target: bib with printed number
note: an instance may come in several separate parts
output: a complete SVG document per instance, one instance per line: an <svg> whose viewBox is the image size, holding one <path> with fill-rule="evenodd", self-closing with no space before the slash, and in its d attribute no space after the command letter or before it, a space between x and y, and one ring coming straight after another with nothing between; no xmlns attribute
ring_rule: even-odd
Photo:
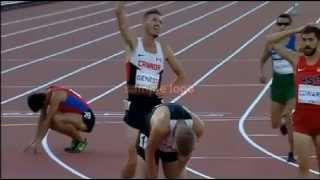
<svg viewBox="0 0 320 180"><path fill-rule="evenodd" d="M159 83L160 77L160 75L159 74L147 73L143 71L139 70L137 70L136 77L136 86L137 88L141 88L150 90L155 91L157 88Z"/></svg>
<svg viewBox="0 0 320 180"><path fill-rule="evenodd" d="M309 85L301 84L300 84L298 88L298 102L300 103L304 103L311 104L320 105L320 86Z"/></svg>

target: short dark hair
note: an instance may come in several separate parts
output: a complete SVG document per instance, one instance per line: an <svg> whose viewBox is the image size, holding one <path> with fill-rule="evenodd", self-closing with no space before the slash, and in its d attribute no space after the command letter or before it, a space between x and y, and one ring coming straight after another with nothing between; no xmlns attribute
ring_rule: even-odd
<svg viewBox="0 0 320 180"><path fill-rule="evenodd" d="M302 34L307 34L314 33L317 39L320 40L320 29L318 27L309 25L308 27L307 25L301 33Z"/></svg>
<svg viewBox="0 0 320 180"><path fill-rule="evenodd" d="M193 128L188 127L185 122L178 121L180 122L177 123L176 136L176 143L178 152L183 156L187 156L191 154L194 148L196 139L196 136L192 129Z"/></svg>
<svg viewBox="0 0 320 180"><path fill-rule="evenodd" d="M28 96L27 102L30 109L34 112L38 112L44 105L46 97L46 94L44 93L35 93Z"/></svg>
<svg viewBox="0 0 320 180"><path fill-rule="evenodd" d="M285 13L281 14L278 16L278 20L280 18L285 18L289 19L289 23L291 24L292 22L292 18L289 14Z"/></svg>
<svg viewBox="0 0 320 180"><path fill-rule="evenodd" d="M149 15L154 14L156 14L160 16L162 15L160 11L156 9L152 9L144 13L143 18L146 19Z"/></svg>

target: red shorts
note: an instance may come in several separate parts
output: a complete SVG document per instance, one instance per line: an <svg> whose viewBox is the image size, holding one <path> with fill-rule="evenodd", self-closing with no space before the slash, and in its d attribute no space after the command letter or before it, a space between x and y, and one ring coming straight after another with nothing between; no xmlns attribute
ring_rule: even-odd
<svg viewBox="0 0 320 180"><path fill-rule="evenodd" d="M293 115L293 125L294 131L312 136L314 136L320 134L320 108L316 107L318 108L310 108L296 109Z"/></svg>

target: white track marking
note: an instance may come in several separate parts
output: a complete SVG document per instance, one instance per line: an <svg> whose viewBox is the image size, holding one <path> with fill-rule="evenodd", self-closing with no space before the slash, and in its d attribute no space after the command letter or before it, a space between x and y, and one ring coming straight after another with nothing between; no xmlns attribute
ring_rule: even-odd
<svg viewBox="0 0 320 180"><path fill-rule="evenodd" d="M229 61L236 55L241 51L247 46L251 43L263 33L273 25L275 21L274 21L265 27L259 32L246 42L239 48L217 65L216 65L212 68L205 74L199 79L194 83L186 90L181 94L172 101L174 102L178 100L185 95L192 89L218 69L223 66L223 65ZM262 5L264 5L269 2L267 2ZM240 15L239 19L241 17Z"/></svg>
<svg viewBox="0 0 320 180"><path fill-rule="evenodd" d="M26 47L33 45L50 40L60 37L64 36L77 32L94 27L111 22L115 21L116 19L117 18L112 18L112 19L89 25L79 28L69 31L59 34L52 36L51 36L35 41L25 44L17 46L12 48L6 49L1 51L1 54L7 53L8 52ZM56 53L49 55L50 58L53 54L55 56L62 52L64 52L62 54L89 44L97 42L102 40L116 35L121 33L118 30L117 32L111 33L104 36L87 42L88 43L83 43L77 46L72 47L63 51L60 51ZM127 15L128 16L132 16L151 9L169 5L173 3L174 2L167 2L159 5L153 6L148 8L133 12ZM129 28L133 29L138 27L138 25L134 25ZM44 57L39 59L42 59L48 57L48 56ZM38 58L37 60L33 60L37 62ZM140 23L139 27L141 25Z"/></svg>
<svg viewBox="0 0 320 180"><path fill-rule="evenodd" d="M273 159L272 157L268 156L193 156L195 157L191 157L191 159L196 160L232 160L249 159L263 159L261 160L269 159ZM289 156L283 155L280 155L278 156L285 159ZM316 158L315 156L311 156L309 157L313 159Z"/></svg>
<svg viewBox="0 0 320 180"><path fill-rule="evenodd" d="M78 7L65 10L56 12L55 13L51 13L43 15L36 16L22 19L8 22L4 23L1 23L1 26L12 25L10 24L15 24L28 21L35 20L33 19L38 19L51 16L62 14L75 11L78 10L92 7L101 5L110 3L108 2L101 2L103 3L92 4L84 6L82 6Z"/></svg>
<svg viewBox="0 0 320 180"><path fill-rule="evenodd" d="M298 167L298 165L294 163L289 163L284 159L278 156L267 150L253 141L248 135L246 132L244 125L245 121L250 114L251 112L257 104L262 98L269 88L272 82L272 80L270 80L267 84L250 105L242 116L239 121L238 128L243 138L251 145L255 148L268 155L275 159L276 159L284 163L289 164L293 166ZM318 171L312 170L310 168L310 172L318 175L320 174Z"/></svg>
<svg viewBox="0 0 320 180"><path fill-rule="evenodd" d="M37 123L5 123L1 123L1 127L14 127L31 126L37 126ZM235 118L231 119L214 119L210 118L212 119L203 119L204 122L208 123L212 123L229 122L238 122L238 119ZM97 126L99 124L122 124L124 123L120 120L100 120L96 122ZM29 119L32 121L37 121L34 118L39 117L37 116L13 116L14 118L21 118L21 119L17 121L23 121L27 120L24 118L33 118L34 119ZM95 116L98 117L114 117L112 116ZM118 118L122 118L124 116L115 116ZM268 135L268 136L265 137L273 137ZM257 121L262 121L260 120L259 120ZM16 120L18 119L14 119Z"/></svg>
<svg viewBox="0 0 320 180"><path fill-rule="evenodd" d="M58 21L52 23L46 24L41 25L26 29L17 31L16 32L12 32L7 34L1 35L1 38L5 38L20 34L25 33L31 31L40 29L45 28L52 26L77 20L100 14L109 12L114 10L114 8L110 8L108 9L107 9L84 15L71 18ZM143 2L133 2L135 3L127 4L127 6L131 6L136 5L141 3ZM1 53L3 53L2 50Z"/></svg>
<svg viewBox="0 0 320 180"><path fill-rule="evenodd" d="M113 21L114 21L113 19L111 20L103 21L103 22L86 26L79 28L66 32L52 36L47 37L42 39L25 44L14 47L7 49L1 51L1 53L6 53L15 50L34 45L40 43L50 40L60 37L64 36L80 31L103 24ZM208 2L201 2L179 9L178 11L174 11L163 16L164 17L162 18L167 17L180 12L183 11L187 10L194 7L207 3ZM103 39L107 38L120 34L120 32L118 31L116 32L115 32L105 36L103 36ZM141 24L137 25L134 25L129 28L133 29L138 27L142 25ZM137 14L139 12L134 12L130 14L127 15L129 16ZM163 6L162 4L161 4L156 7ZM163 4L168 5L172 3L170 3L166 4L166 3ZM95 40L93 40L91 41L95 42ZM84 60L79 60L80 61L84 61ZM16 61L14 60L13 60L11 61ZM85 60L86 61L88 61L89 60Z"/></svg>
<svg viewBox="0 0 320 180"><path fill-rule="evenodd" d="M118 32L115 32L87 42L79 44L79 45L60 51L57 52L44 57L39 58L26 63L15 66L2 71L1 70L1 74L5 74L12 71L23 68L23 67L36 63L41 62L50 58L63 54L67 53L76 49L78 49L100 41L117 35L120 34L120 31L116 31ZM181 12L187 10L200 4L206 2L199 2L201 3L194 4L175 11L169 13L161 17L164 19L168 17ZM142 10L144 11L158 7L163 6L170 4L172 3L170 2L166 3L164 3L157 6L156 6ZM141 24L137 24L132 26L131 25L130 29L134 29L139 27L143 25ZM76 29L68 32L66 33L72 33L77 31L80 29ZM48 37L51 38L56 38L56 36L52 36L54 37ZM139 11L135 12L133 13L138 13ZM188 22L186 23L190 24L192 23ZM181 28L181 25L179 25L179 28ZM176 27L172 28L175 29L176 29ZM66 35L65 33L62 34ZM94 25L89 25L92 26Z"/></svg>
<svg viewBox="0 0 320 180"><path fill-rule="evenodd" d="M276 134L248 134L248 136L253 137L277 137L281 135Z"/></svg>
<svg viewBox="0 0 320 180"><path fill-rule="evenodd" d="M82 178L83 179L90 179L90 178L86 176L81 173L63 162L55 156L49 147L47 140L47 137L49 133L49 130L48 132L41 142L43 147L48 155L49 155L49 157L60 165L62 166L69 171L73 173L72 174L76 175Z"/></svg>
<svg viewBox="0 0 320 180"><path fill-rule="evenodd" d="M265 84L247 83L234 83L230 84L202 84L197 87L263 87L264 85ZM112 85L108 84L104 85L67 85L67 84L63 86L65 87L72 88L78 88L93 89L100 88L115 87L119 85ZM35 85L2 85L2 88L7 89L12 89L27 88L31 88L38 87Z"/></svg>
<svg viewBox="0 0 320 180"><path fill-rule="evenodd" d="M39 86L23 93L8 99L3 101L1 101L1 105L5 104L19 98L34 92L43 88L47 87L47 86L64 79L78 73L87 69L94 66L109 60L124 53L124 50L122 50L112 55L97 61L86 66L80 68L76 70L64 75L59 77L59 78L53 80ZM189 23L184 23L184 26L180 26L180 28L181 28L190 24L191 24L191 21L187 22ZM164 33L159 36L164 36L162 35L168 32L168 31ZM229 5L232 4L231 2ZM225 6L223 7L228 7L226 6ZM223 9L221 8L220 8L218 9ZM214 10L215 11L217 12L218 11ZM184 50L186 50L185 48Z"/></svg>

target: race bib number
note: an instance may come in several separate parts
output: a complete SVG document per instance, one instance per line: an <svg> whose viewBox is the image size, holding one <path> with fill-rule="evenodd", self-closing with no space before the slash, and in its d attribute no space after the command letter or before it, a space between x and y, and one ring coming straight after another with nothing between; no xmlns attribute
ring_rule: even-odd
<svg viewBox="0 0 320 180"><path fill-rule="evenodd" d="M93 117L92 116L91 112L84 112L83 118L84 116L84 118L89 120Z"/></svg>
<svg viewBox="0 0 320 180"><path fill-rule="evenodd" d="M140 132L139 141L139 146L144 149L146 150L148 141L148 137L145 135L141 133Z"/></svg>
<svg viewBox="0 0 320 180"><path fill-rule="evenodd" d="M311 104L320 105L320 86L307 85L301 84L300 84L298 88L298 102L300 103L304 103Z"/></svg>
<svg viewBox="0 0 320 180"><path fill-rule="evenodd" d="M136 86L137 88L141 88L150 90L155 91L157 89L160 77L159 74L154 74L148 73L142 72L144 71L137 70L136 79Z"/></svg>

